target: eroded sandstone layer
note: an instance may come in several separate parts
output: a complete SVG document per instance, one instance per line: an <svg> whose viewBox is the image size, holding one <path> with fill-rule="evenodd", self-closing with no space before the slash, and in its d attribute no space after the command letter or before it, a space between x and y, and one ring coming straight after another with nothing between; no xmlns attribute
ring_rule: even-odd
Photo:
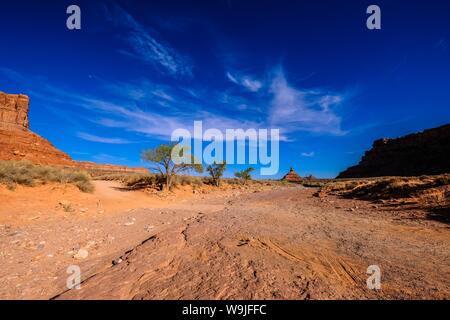
<svg viewBox="0 0 450 320"><path fill-rule="evenodd" d="M358 165L351 167L339 174L338 178L357 178L387 176L408 176L431 175L437 174L450 173L450 123L443 126L427 130L395 139L381 139L374 142L371 150L367 151Z"/></svg>
<svg viewBox="0 0 450 320"><path fill-rule="evenodd" d="M297 174L293 168L289 169L291 170L281 179L284 181L296 183L300 183L302 181L301 177Z"/></svg>
<svg viewBox="0 0 450 320"><path fill-rule="evenodd" d="M39 164L65 166L68 167L78 167L97 174L104 173L144 173L149 172L144 168L135 168L106 164L98 164L87 162L79 162L72 160L70 156L53 146L49 141L34 133L29 128L28 112L29 110L29 97L22 94L7 94L0 91L0 160L15 160L13 161L26 160Z"/></svg>
<svg viewBox="0 0 450 320"><path fill-rule="evenodd" d="M6 94L0 91L0 129L7 129L11 130L16 129L29 129L28 113L29 105L29 100L28 96L20 94Z"/></svg>

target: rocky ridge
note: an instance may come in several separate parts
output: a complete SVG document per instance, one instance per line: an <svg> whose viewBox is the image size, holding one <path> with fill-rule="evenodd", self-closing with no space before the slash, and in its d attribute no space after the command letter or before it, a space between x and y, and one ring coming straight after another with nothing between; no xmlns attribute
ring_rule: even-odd
<svg viewBox="0 0 450 320"><path fill-rule="evenodd" d="M446 173L450 173L450 123L439 127L425 130L419 133L411 134L395 139L380 139L375 141L371 150L367 151L358 165L349 168L339 174L337 178L358 178L388 176L407 176L434 175Z"/></svg>
<svg viewBox="0 0 450 320"><path fill-rule="evenodd" d="M0 91L0 160L12 160L16 161L25 160L40 164L70 167L77 167L97 174L102 173L147 173L148 171L144 168L136 168L107 164L99 164L88 162L82 162L74 161L69 155L58 149L47 140L31 131L28 118L29 106L29 97L22 94L7 94Z"/></svg>

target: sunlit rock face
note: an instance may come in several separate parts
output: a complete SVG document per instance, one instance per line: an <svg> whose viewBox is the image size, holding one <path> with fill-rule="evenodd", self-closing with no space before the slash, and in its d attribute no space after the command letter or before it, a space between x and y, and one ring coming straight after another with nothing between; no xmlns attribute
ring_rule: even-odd
<svg viewBox="0 0 450 320"><path fill-rule="evenodd" d="M291 168L289 172L281 179L284 181L297 183L301 182L301 177L297 174L293 168Z"/></svg>
<svg viewBox="0 0 450 320"><path fill-rule="evenodd" d="M0 160L15 160L13 161L25 160L40 164L82 168L81 169L98 174L105 173L146 173L149 171L144 168L132 168L125 166L121 166L105 164L99 164L87 162L80 162L72 160L70 156L52 145L49 141L34 133L30 129L28 116L29 108L29 97L22 94L7 94L0 91Z"/></svg>
<svg viewBox="0 0 450 320"><path fill-rule="evenodd" d="M7 94L0 91L0 128L13 130L16 129L29 129L28 113L29 107L29 97L25 95L19 94Z"/></svg>

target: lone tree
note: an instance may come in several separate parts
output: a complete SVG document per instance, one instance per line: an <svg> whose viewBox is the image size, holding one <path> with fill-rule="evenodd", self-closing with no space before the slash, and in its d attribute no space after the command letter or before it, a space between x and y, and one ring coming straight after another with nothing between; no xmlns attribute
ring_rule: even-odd
<svg viewBox="0 0 450 320"><path fill-rule="evenodd" d="M243 182L245 184L250 180L252 179L251 174L252 171L254 171L254 168L250 167L246 169L241 171L235 172L234 176L235 175L238 179L239 177Z"/></svg>
<svg viewBox="0 0 450 320"><path fill-rule="evenodd" d="M192 170L202 174L203 168L201 164L195 164L193 156L191 157L191 161L188 163L175 164L172 160L172 152L176 145L174 144L163 144L154 148L143 151L142 156L143 160L151 163L152 167L149 169L154 172L159 174L165 181L165 186L166 190L170 190L172 184L172 180L175 175Z"/></svg>
<svg viewBox="0 0 450 320"><path fill-rule="evenodd" d="M225 162L218 164L215 161L213 164L207 167L207 170L209 173L215 186L219 187L220 185L220 181L226 168L226 164Z"/></svg>

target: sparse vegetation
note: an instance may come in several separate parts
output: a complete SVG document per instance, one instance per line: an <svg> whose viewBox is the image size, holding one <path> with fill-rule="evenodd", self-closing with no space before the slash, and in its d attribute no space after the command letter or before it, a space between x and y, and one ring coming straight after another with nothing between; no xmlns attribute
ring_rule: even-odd
<svg viewBox="0 0 450 320"><path fill-rule="evenodd" d="M235 172L235 176L241 180L244 185L248 183L248 181L252 179L251 174L254 170L254 168L250 167L246 169L241 171Z"/></svg>
<svg viewBox="0 0 450 320"><path fill-rule="evenodd" d="M213 184L218 187L220 186L221 179L226 168L226 164L225 162L218 164L215 161L214 164L209 166L208 166L207 170L209 173L211 177L212 181Z"/></svg>
<svg viewBox="0 0 450 320"><path fill-rule="evenodd" d="M75 185L83 192L92 192L94 189L90 176L86 172L68 168L62 168L40 165L25 161L0 161L0 182L7 185L9 189L14 189L16 185L20 185L33 186L39 184L43 184L51 182L68 183Z"/></svg>
<svg viewBox="0 0 450 320"><path fill-rule="evenodd" d="M386 200L390 199L415 198L440 204L447 202L450 196L449 191L450 177L449 173L444 175L434 176L404 177L385 177L349 180L333 180L321 188L321 191L340 195L345 197L372 200Z"/></svg>
<svg viewBox="0 0 450 320"><path fill-rule="evenodd" d="M167 190L170 190L173 182L174 177L183 172L186 172L191 170L195 171L199 173L203 172L203 168L201 164L195 164L193 156L188 163L175 164L172 160L172 153L178 151L173 149L177 146L173 144L169 144L167 145L160 145L153 149L146 150L142 154L142 159L151 163L152 166L150 170L158 174L165 181L164 185Z"/></svg>

